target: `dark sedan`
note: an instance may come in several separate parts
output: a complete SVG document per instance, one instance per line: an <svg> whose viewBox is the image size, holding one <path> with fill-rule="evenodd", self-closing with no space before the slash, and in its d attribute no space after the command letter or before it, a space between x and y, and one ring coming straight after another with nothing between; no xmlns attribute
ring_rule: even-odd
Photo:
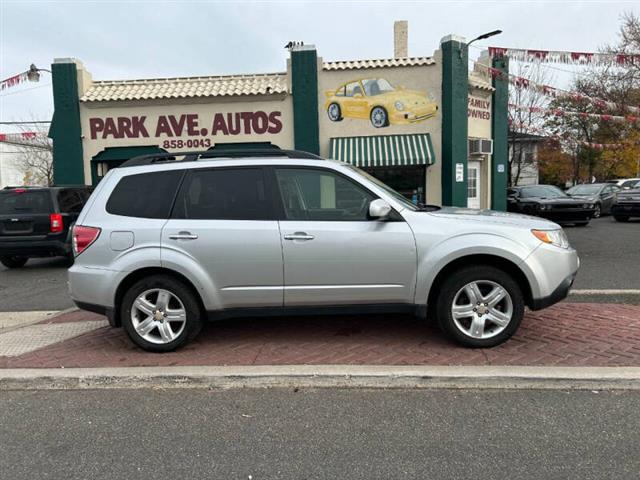
<svg viewBox="0 0 640 480"><path fill-rule="evenodd" d="M630 217L640 217L640 182L638 182L630 189L619 192L616 204L612 207L612 214L617 221L623 222L628 221Z"/></svg>
<svg viewBox="0 0 640 480"><path fill-rule="evenodd" d="M508 211L543 217L559 223L569 223L581 226L587 225L595 212L595 203L571 197L555 186L549 185L530 185L509 188L507 192Z"/></svg>
<svg viewBox="0 0 640 480"><path fill-rule="evenodd" d="M611 210L616 201L617 193L621 190L617 185L606 183L595 183L589 184L576 185L567 190L567 194L584 202L594 203L595 207L594 217L597 218L602 214L611 213Z"/></svg>

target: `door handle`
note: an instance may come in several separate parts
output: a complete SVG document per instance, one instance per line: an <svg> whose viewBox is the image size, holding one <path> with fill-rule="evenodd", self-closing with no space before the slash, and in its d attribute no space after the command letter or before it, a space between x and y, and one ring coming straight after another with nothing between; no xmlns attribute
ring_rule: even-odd
<svg viewBox="0 0 640 480"><path fill-rule="evenodd" d="M198 235L185 231L178 232L180 233L170 235L169 238L175 240L190 240L197 239Z"/></svg>
<svg viewBox="0 0 640 480"><path fill-rule="evenodd" d="M294 232L296 233L284 235L284 239L287 240L313 240L315 237L312 235L310 235L305 232Z"/></svg>

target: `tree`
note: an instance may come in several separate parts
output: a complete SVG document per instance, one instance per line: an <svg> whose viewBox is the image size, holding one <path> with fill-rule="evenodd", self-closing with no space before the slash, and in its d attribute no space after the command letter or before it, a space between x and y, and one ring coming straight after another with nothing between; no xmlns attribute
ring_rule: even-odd
<svg viewBox="0 0 640 480"><path fill-rule="evenodd" d="M508 139L509 158L508 158L510 174L508 178L509 185L517 185L523 170L536 160L531 155L527 155L527 151L519 140L523 135L538 132L544 125L544 115L542 111L548 104L548 98L541 92L535 89L530 89L525 85L517 83L509 85L509 98L508 117L510 125ZM524 65L519 64L516 76L524 77L537 84L546 84L552 80L551 75L544 71L539 64Z"/></svg>
<svg viewBox="0 0 640 480"><path fill-rule="evenodd" d="M22 173L24 185L34 185L49 186L53 184L53 171L52 142L47 136L47 132L46 128L34 126L31 124L20 127L20 133L14 135L13 143L19 152L16 155L15 166Z"/></svg>

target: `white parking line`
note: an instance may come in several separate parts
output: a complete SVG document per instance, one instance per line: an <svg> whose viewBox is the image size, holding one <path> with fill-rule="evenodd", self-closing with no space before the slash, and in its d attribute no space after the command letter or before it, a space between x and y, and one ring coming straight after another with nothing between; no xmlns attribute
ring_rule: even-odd
<svg viewBox="0 0 640 480"><path fill-rule="evenodd" d="M575 289L570 291L570 295L640 295L640 289Z"/></svg>

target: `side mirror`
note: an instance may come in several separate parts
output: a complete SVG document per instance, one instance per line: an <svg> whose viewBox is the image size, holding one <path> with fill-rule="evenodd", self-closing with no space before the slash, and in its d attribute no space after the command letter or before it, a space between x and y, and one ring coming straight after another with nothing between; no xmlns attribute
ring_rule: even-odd
<svg viewBox="0 0 640 480"><path fill-rule="evenodd" d="M369 206L369 214L370 218L380 220L386 218L390 214L391 210L391 206L385 201L381 199L376 199L371 202Z"/></svg>

